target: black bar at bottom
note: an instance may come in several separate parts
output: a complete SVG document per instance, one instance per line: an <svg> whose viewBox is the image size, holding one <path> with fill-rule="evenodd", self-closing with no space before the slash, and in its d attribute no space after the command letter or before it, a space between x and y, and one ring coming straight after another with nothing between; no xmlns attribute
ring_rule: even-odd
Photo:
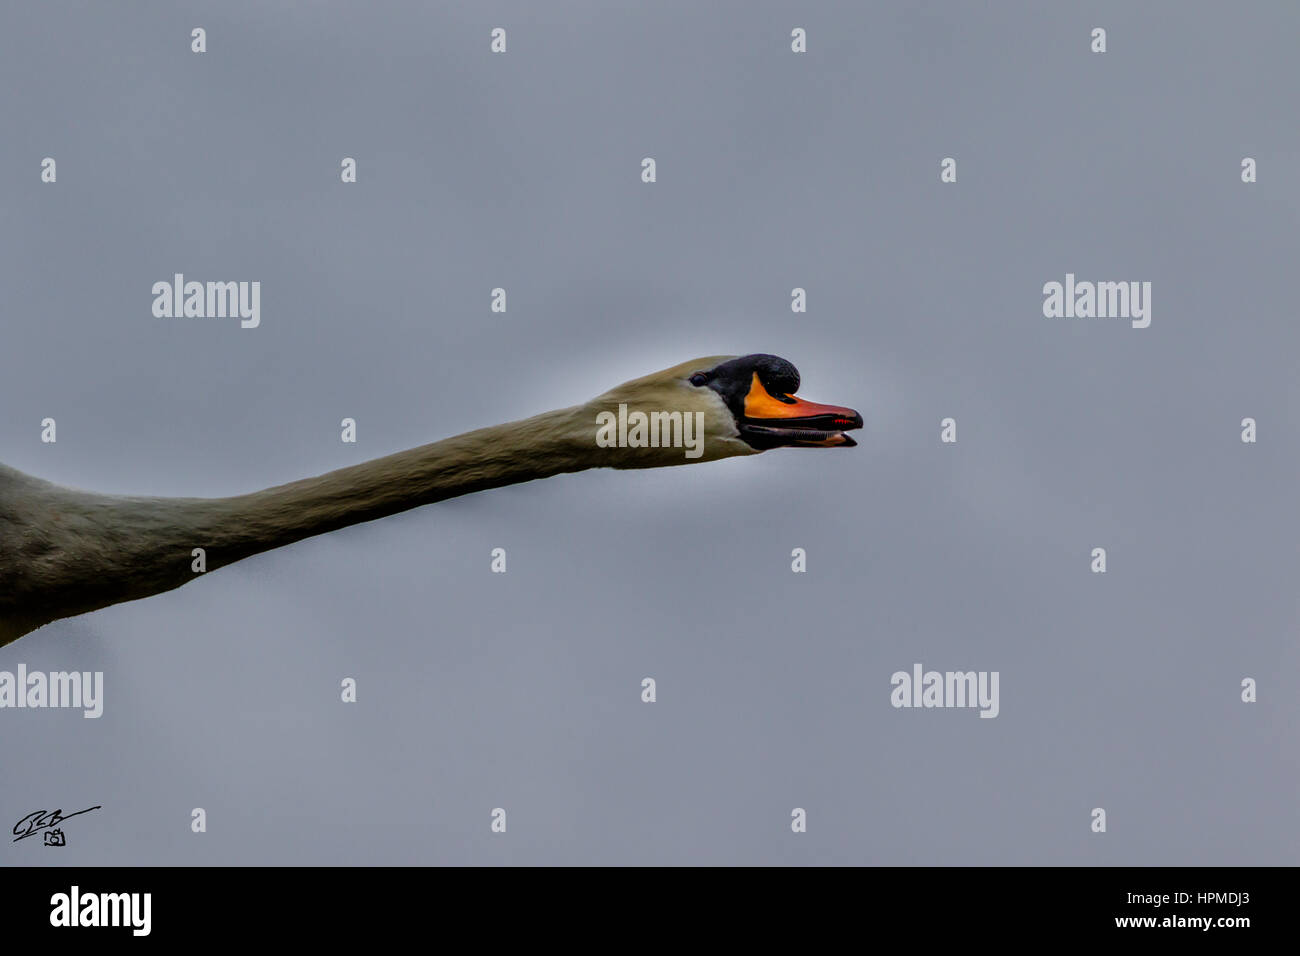
<svg viewBox="0 0 1300 956"><path fill-rule="evenodd" d="M953 868L739 868L569 869L315 868L9 868L0 873L5 939L74 937L85 943L111 937L190 941L290 940L296 943L397 942L419 927L440 928L428 941L481 940L519 933L538 941L680 941L678 930L775 942L772 933L805 931L809 943L843 931L863 941L898 932L916 941L1105 937L1141 942L1202 938L1230 944L1260 931L1286 934L1296 872L1286 868Z"/></svg>

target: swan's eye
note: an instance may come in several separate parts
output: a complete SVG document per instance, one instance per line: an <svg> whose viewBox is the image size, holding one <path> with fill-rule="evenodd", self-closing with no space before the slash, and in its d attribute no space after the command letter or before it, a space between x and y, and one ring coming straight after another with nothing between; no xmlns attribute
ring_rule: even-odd
<svg viewBox="0 0 1300 956"><path fill-rule="evenodd" d="M689 380L692 385L699 386L706 385L708 378L706 374L702 372L696 372L691 375Z"/></svg>

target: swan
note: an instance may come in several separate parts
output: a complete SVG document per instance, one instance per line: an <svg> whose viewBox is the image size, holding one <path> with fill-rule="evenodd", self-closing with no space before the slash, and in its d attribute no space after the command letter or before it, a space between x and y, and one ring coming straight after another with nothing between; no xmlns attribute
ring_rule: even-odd
<svg viewBox="0 0 1300 956"><path fill-rule="evenodd" d="M461 495L595 467L640 468L687 464L758 453L778 447L853 447L856 443L845 432L862 427L862 415L850 408L813 403L793 397L801 378L789 360L767 354L699 358L622 384L585 403L470 432L313 477L243 495L220 498L137 497L99 494L59 486L0 464L0 647L53 621L171 590L203 575L192 570L194 548L204 548L207 571L310 537ZM697 421L696 452L681 447L678 422L688 428ZM661 429L645 435L646 420ZM617 441L609 421L618 419Z"/></svg>

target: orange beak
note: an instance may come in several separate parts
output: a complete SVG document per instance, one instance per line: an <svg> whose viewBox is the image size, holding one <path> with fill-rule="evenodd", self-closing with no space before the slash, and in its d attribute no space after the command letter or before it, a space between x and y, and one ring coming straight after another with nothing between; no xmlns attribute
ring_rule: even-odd
<svg viewBox="0 0 1300 956"><path fill-rule="evenodd" d="M744 430L756 437L765 436L775 444L795 445L805 447L852 447L857 443L843 432L864 426L862 416L852 408L815 403L790 396L772 396L761 383L758 374L754 373L749 391L744 400Z"/></svg>

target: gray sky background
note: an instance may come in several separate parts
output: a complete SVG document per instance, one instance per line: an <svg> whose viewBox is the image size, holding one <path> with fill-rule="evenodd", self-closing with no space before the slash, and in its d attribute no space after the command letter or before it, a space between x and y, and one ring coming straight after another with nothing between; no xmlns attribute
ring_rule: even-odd
<svg viewBox="0 0 1300 956"><path fill-rule="evenodd" d="M0 650L0 669L104 670L106 712L0 711L0 810L7 825L35 808L105 807L68 825L66 849L4 842L0 863L1292 864L1300 862L1296 502L1300 420L1294 279L1300 206L1295 4L773 3L81 3L7 4L0 18L0 266L5 312L0 360L0 461L44 478L108 493L237 494L592 397L619 382L699 355L775 352L799 366L805 397L860 408L867 423L853 452L786 451L681 469L585 473L468 497L318 538L247 561L168 594L58 623ZM918 662L938 670L1000 670L1002 714L891 708L889 676ZM261 280L263 324L153 318L150 285L177 272L198 280ZM1153 324L1043 318L1041 287L1065 277L1153 282ZM339 183L341 157L359 160L359 184ZM1110 53L1089 53L1091 27L1107 28ZM958 419L958 445L939 444L942 417ZM491 548L508 549L508 574L489 574ZM359 444L338 441L342 417L358 419ZM358 679L359 703L338 702L342 677ZM508 54L487 52L494 26L508 29ZM1259 444L1239 442L1244 416L1259 419ZM657 158L659 183L639 182L641 157ZM1258 159L1259 183L1240 183L1241 157ZM1109 549L1108 574L1089 573L1094 546ZM808 29L809 53L789 52L792 27ZM958 184L938 182L944 156L958 159ZM58 160L58 184L38 181L43 156ZM507 808L508 834L490 833L491 808ZM789 311L793 286L808 289L808 314ZM191 27L208 30L208 53L190 53ZM190 833L190 808L207 809L208 833ZM58 419L57 445L38 440L43 417ZM808 574L789 572L794 546L808 549ZM494 286L508 289L509 312L488 311ZM1107 809L1108 833L1090 833L1090 809ZM642 677L658 680L658 703L640 703ZM808 833L790 833L794 806L808 809ZM1239 701L1245 676L1259 681L1259 703Z"/></svg>

